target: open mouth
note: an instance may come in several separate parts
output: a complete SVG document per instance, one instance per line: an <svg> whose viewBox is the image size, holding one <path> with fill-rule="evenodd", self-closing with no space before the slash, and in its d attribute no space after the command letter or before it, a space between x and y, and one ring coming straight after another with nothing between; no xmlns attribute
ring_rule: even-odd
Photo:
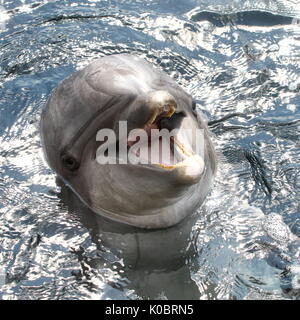
<svg viewBox="0 0 300 320"><path fill-rule="evenodd" d="M176 113L174 107L166 105L159 112L155 112L148 122L141 128L145 134L135 137L131 137L129 134L127 145L128 143L128 153L131 153L139 159L141 163L154 165L166 170L172 170L179 166L184 165L188 158L193 159L197 155L187 147L188 143L183 137L185 137L181 134L181 123L185 116L183 112Z"/></svg>
<svg viewBox="0 0 300 320"><path fill-rule="evenodd" d="M119 123L119 140L109 139L100 145L96 152L96 159L99 164L121 164L142 165L158 168L164 171L169 171L173 177L185 183L197 183L205 170L205 166L203 156L204 144L203 133L199 139L198 132L203 130L199 128L195 119L188 115L186 110L178 110L176 103L173 97L163 91L156 91L147 102L148 109L152 110L151 115L145 123L129 131L122 131ZM101 139L96 141L102 141Z"/></svg>

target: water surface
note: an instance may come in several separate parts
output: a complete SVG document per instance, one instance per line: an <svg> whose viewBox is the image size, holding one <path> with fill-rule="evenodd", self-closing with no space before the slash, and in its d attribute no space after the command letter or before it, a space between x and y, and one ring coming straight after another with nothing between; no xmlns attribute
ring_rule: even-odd
<svg viewBox="0 0 300 320"><path fill-rule="evenodd" d="M55 1L0 1L0 281L0 298L5 299L300 299L300 212L299 207L300 177L300 96L300 8L297 0L233 1L168 0L128 1ZM146 232L113 224L97 216L84 207L72 192L58 181L43 159L38 126L41 109L47 98L58 83L72 72L85 66L95 58L114 53L131 53L141 56L169 74L196 99L199 108L209 122L219 157L218 173L211 193L196 215L174 228L162 231Z"/></svg>

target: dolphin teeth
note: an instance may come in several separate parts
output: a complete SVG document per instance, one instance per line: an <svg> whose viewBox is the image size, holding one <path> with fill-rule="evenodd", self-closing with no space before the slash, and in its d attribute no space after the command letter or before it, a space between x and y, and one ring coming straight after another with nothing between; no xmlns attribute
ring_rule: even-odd
<svg viewBox="0 0 300 320"><path fill-rule="evenodd" d="M148 121L144 127L149 126L151 126L156 121L158 114L157 110L155 110L151 117Z"/></svg>
<svg viewBox="0 0 300 320"><path fill-rule="evenodd" d="M167 118L171 118L175 112L176 110L174 106L167 104L169 105L165 105L159 110L155 110L154 112L144 127L154 124L158 118L159 117Z"/></svg>
<svg viewBox="0 0 300 320"><path fill-rule="evenodd" d="M176 138L172 136L171 138L172 140L177 146L180 151L182 156L184 159L188 158L192 156L193 156L195 155L186 150L183 146Z"/></svg>
<svg viewBox="0 0 300 320"><path fill-rule="evenodd" d="M155 163L154 165L164 169L167 170L172 170L183 167L199 167L199 163L203 162L203 160L199 156L192 152L189 152L174 136L171 136L170 138L176 146L177 151L178 149L178 154L180 154L180 161L178 158L175 163L171 164L164 163L160 162L161 163Z"/></svg>
<svg viewBox="0 0 300 320"><path fill-rule="evenodd" d="M151 123L155 122L156 118L159 116L168 118L172 116L176 110L177 106L177 104L175 98L168 92L164 90L156 90L158 91L153 91L148 94L148 105L150 109L154 111L150 119Z"/></svg>
<svg viewBox="0 0 300 320"><path fill-rule="evenodd" d="M170 104L166 105L163 108L163 112L165 113L161 114L162 117L166 117L168 118L172 117L172 116L175 112L176 110L174 106L172 105L168 105Z"/></svg>

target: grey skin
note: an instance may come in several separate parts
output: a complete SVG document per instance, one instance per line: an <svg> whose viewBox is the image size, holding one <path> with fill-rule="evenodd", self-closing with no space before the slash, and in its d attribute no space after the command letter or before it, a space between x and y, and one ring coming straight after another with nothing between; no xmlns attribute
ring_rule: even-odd
<svg viewBox="0 0 300 320"><path fill-rule="evenodd" d="M216 157L207 127L195 110L195 104L191 96L181 88L166 74L154 68L144 60L134 56L121 54L103 57L93 62L82 70L76 72L59 84L47 102L41 117L41 136L45 156L50 166L73 190L87 206L97 213L113 220L138 227L152 229L169 227L175 225L193 212L201 205L210 189L216 168ZM127 121L128 131L138 128L157 127L161 129L179 129L179 135L174 137L174 148L182 147L182 159L176 160L174 165L168 167L163 163L142 165L138 164L99 164L96 155L101 142L96 141L97 132L103 128L113 129L118 136L119 121ZM195 139L184 137L180 134L184 128L191 129L194 135L196 129L202 129L204 145L201 153L196 154Z"/></svg>

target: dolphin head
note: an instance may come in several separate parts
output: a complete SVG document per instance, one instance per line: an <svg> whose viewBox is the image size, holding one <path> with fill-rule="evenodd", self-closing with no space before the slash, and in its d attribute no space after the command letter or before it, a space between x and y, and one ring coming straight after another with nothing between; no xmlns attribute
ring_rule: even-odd
<svg viewBox="0 0 300 320"><path fill-rule="evenodd" d="M41 136L45 156L51 168L56 171L81 199L89 207L95 212L114 220L142 228L165 228L176 224L194 211L204 200L209 190L216 167L216 158L207 127L196 110L193 98L164 73L154 68L144 60L130 55L113 55L98 59L82 70L76 72L59 84L48 100L41 117Z"/></svg>

